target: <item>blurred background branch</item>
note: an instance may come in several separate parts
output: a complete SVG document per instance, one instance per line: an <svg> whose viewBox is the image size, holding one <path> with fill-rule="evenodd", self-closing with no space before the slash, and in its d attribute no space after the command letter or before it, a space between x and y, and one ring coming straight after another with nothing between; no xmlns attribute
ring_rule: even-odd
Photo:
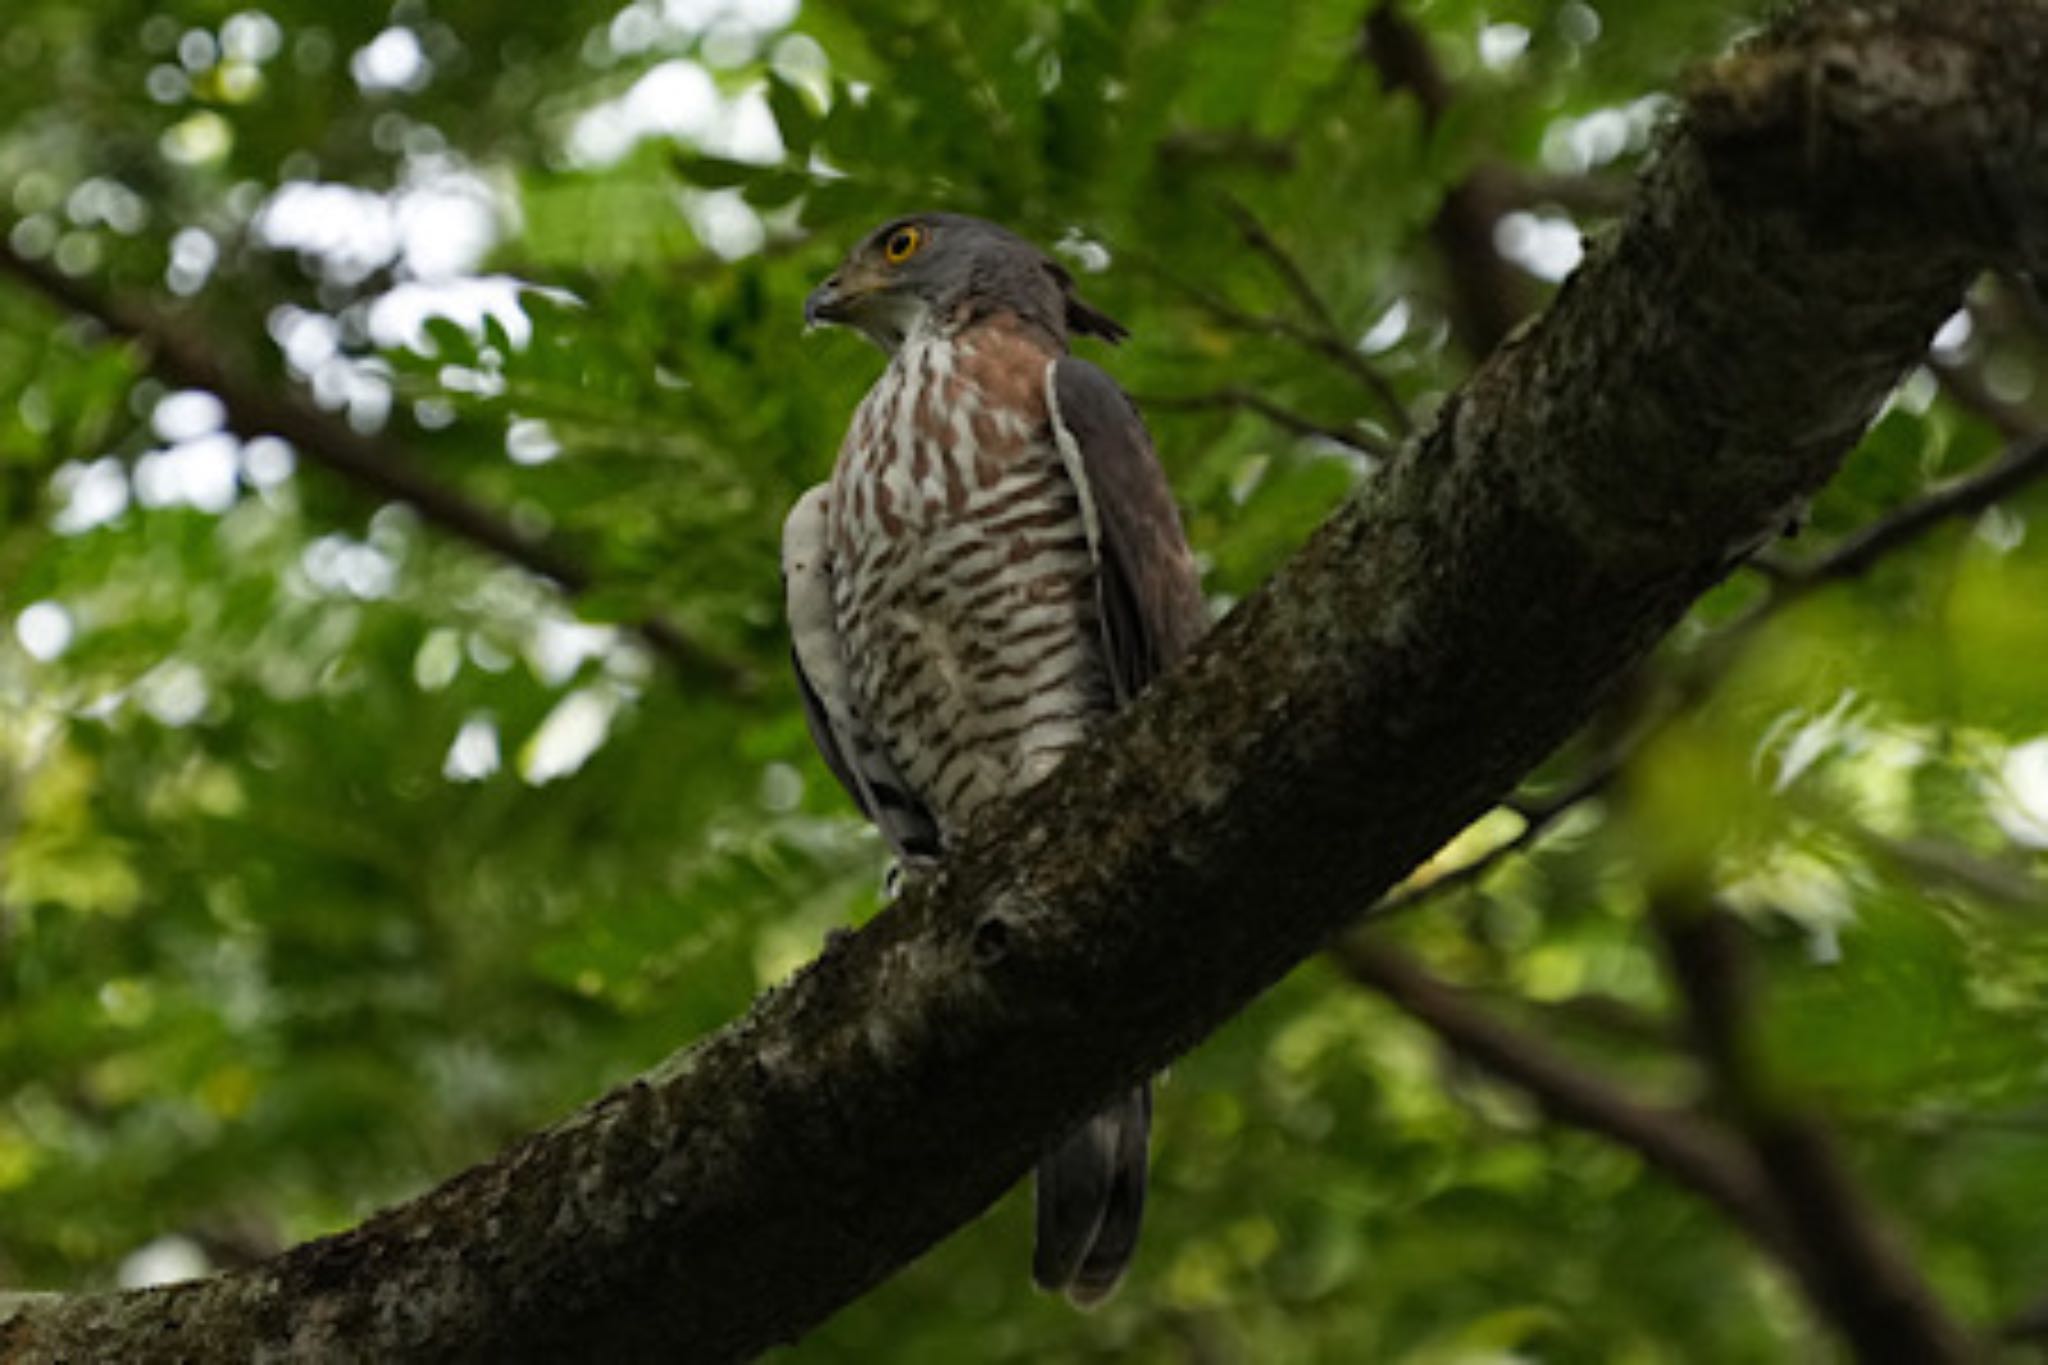
<svg viewBox="0 0 2048 1365"><path fill-rule="evenodd" d="M1428 230L1441 257L1449 297L1453 333L1463 350L1476 361L1492 353L1537 303L1530 281L1504 258L1494 242L1501 218L1518 202L1527 202L1530 186L1489 161L1478 164L1445 190ZM1388 91L1411 95L1421 111L1425 130L1434 130L1450 111L1456 98L1431 49L1431 39L1408 16L1399 0L1381 0L1367 18L1361 41L1363 53ZM1554 188L1540 195L1545 200L1557 198ZM1586 196L1574 193L1573 200L1583 206Z"/></svg>
<svg viewBox="0 0 2048 1365"><path fill-rule="evenodd" d="M222 401L231 426L246 439L273 434L373 497L403 502L437 527L545 579L574 596L598 586L590 569L548 539L522 530L506 518L423 472L387 435L367 435L288 388L282 390L231 370L195 331L134 301L105 296L45 263L25 257L7 242L18 225L0 221L0 272L59 309L86 317L112 334L136 342L147 367L175 386L206 391ZM708 684L744 692L758 685L750 671L703 648L665 617L651 616L636 623L636 629L687 683Z"/></svg>
<svg viewBox="0 0 2048 1365"><path fill-rule="evenodd" d="M1723 910L1681 889L1657 900L1651 916L1664 944L1674 981L1685 1002L1695 1045L1718 1103L1731 1116L1774 1196L1783 1225L1790 1231L1809 1292L1863 1361L1936 1364L1976 1359L1976 1352L1889 1232L1883 1229L1822 1126L1801 1112L1763 1075L1751 1017L1756 987L1743 927Z"/></svg>

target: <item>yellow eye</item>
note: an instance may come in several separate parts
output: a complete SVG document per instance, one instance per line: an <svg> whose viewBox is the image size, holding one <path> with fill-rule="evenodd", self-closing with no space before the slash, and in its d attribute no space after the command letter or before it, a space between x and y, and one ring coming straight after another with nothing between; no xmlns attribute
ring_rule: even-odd
<svg viewBox="0 0 2048 1365"><path fill-rule="evenodd" d="M923 234L917 227L905 225L891 234L884 246L884 256L891 264L900 264L914 254L922 246Z"/></svg>

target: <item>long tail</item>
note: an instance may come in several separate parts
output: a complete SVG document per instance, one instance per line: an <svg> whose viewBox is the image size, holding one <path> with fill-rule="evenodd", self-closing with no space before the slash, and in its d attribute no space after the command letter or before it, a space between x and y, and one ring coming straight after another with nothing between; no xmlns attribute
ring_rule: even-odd
<svg viewBox="0 0 2048 1365"><path fill-rule="evenodd" d="M1072 1303L1086 1307L1101 1301L1115 1289L1134 1254L1142 1220L1146 1188L1151 1101L1149 1084L1128 1093L1067 1137L1040 1161L1037 1169L1034 1277L1041 1289L1063 1292Z"/></svg>

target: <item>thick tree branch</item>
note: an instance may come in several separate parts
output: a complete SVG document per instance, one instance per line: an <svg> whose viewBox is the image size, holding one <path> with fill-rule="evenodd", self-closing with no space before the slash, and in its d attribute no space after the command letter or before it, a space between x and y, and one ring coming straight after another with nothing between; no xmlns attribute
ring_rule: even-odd
<svg viewBox="0 0 2048 1365"><path fill-rule="evenodd" d="M573 596L594 586L588 567L548 540L527 533L481 503L432 479L386 438L366 435L292 391L266 386L233 369L203 339L164 316L128 300L106 296L41 261L20 255L0 226L0 272L65 311L88 317L112 334L137 341L151 370L173 386L206 390L222 400L230 427L245 439L267 434L282 437L303 455L372 494L410 505L429 523L552 582ZM653 616L636 624L641 635L685 677L709 681L729 690L751 690L752 676L732 662L701 647L670 620Z"/></svg>
<svg viewBox="0 0 2048 1365"><path fill-rule="evenodd" d="M2047 108L2048 0L1922 0L1818 5L1715 69L1617 234L1597 246L1545 318L1495 354L1434 421L1189 659L1046 783L992 817L946 866L733 1025L566 1121L399 1209L253 1269L185 1286L31 1308L0 1328L0 1360L351 1354L384 1360L739 1359L802 1333L984 1208L1072 1123L1224 1022L1561 743L1745 547L1824 481L1983 265L2045 258L2021 222L2048 222L2048 171L2033 162Z"/></svg>

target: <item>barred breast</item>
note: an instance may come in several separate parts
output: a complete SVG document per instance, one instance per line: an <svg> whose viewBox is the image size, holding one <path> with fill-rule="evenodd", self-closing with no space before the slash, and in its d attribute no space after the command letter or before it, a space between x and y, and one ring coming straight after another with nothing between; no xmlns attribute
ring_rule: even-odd
<svg viewBox="0 0 2048 1365"><path fill-rule="evenodd" d="M1054 354L1013 320L997 319L951 336L908 339L858 410L834 475L831 495L832 602L855 705L911 789L932 811L946 837L955 837L985 803L1039 781L1112 707L1112 693L1100 645L1095 573L1080 497L1054 442L1043 383Z"/></svg>

